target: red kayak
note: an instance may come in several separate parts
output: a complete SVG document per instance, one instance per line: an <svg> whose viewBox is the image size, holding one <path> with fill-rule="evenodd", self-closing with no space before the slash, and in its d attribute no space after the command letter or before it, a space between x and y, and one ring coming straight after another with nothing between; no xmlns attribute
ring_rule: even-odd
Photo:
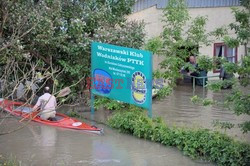
<svg viewBox="0 0 250 166"><path fill-rule="evenodd" d="M99 134L103 133L103 129L100 129L94 126L91 126L83 122L80 122L79 120L72 118L60 113L56 113L56 121L44 120L43 120L36 114L40 113L38 111L30 113L32 110L32 106L30 105L25 104L21 102L14 102L9 100L1 99L0 97L0 108L1 108L6 111L13 115L21 117L28 119L26 120L32 119L32 121L38 122L43 124L65 128L80 130Z"/></svg>

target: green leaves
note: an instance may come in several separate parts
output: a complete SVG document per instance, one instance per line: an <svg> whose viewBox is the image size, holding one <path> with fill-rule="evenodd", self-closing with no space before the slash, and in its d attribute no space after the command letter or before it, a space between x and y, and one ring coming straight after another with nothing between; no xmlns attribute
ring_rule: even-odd
<svg viewBox="0 0 250 166"><path fill-rule="evenodd" d="M161 37L154 37L156 38L149 39L146 44L145 46L145 50L149 50L150 51L154 54L158 54L157 53L161 48L162 50L163 44L163 43L161 39L159 38Z"/></svg>
<svg viewBox="0 0 250 166"><path fill-rule="evenodd" d="M230 79L228 80L221 80L209 81L207 82L207 86L206 86L208 89L213 91L214 92L218 92L222 90L220 89L225 89L230 88L235 84L235 80L234 79Z"/></svg>
<svg viewBox="0 0 250 166"><path fill-rule="evenodd" d="M229 122L223 122L216 120L214 122L213 120L213 125L214 127L218 127L222 129L226 129L224 130L229 129L230 129L234 127L235 125Z"/></svg>
<svg viewBox="0 0 250 166"><path fill-rule="evenodd" d="M117 25L114 27L106 26L106 25L101 27L101 28L96 29L95 32L96 35L93 36L93 40L96 41L104 42L117 45L134 48L138 49L141 48L144 43L144 39L145 35L144 28L145 24L142 22L138 22L130 21L132 22L128 22L118 25Z"/></svg>
<svg viewBox="0 0 250 166"><path fill-rule="evenodd" d="M198 66L199 69L203 70L208 71L212 69L213 69L213 63L212 58L211 58L207 56L203 56L205 55L201 56L198 56L197 60Z"/></svg>
<svg viewBox="0 0 250 166"><path fill-rule="evenodd" d="M248 3L244 1L242 3L245 5L246 9L243 9L241 10L237 8L232 8L232 13L234 14L236 22L230 24L229 27L233 30L235 30L237 37L238 38L234 39L229 40L230 45L232 42L235 43L236 43L236 41L241 44L246 46L249 42L250 36L250 19L249 21L250 14L249 1ZM247 49L245 46L245 57L247 54Z"/></svg>
<svg viewBox="0 0 250 166"><path fill-rule="evenodd" d="M233 48L235 48L239 46L240 42L239 44L239 40L232 37L226 36L223 37L223 41L228 47Z"/></svg>
<svg viewBox="0 0 250 166"><path fill-rule="evenodd" d="M230 74L237 73L238 71L238 67L239 67L236 63L226 62L223 64L223 66L226 72Z"/></svg>
<svg viewBox="0 0 250 166"><path fill-rule="evenodd" d="M216 103L216 102L210 99L205 99L207 98L203 99L201 98L196 95L191 98L191 102L198 105L208 106Z"/></svg>
<svg viewBox="0 0 250 166"><path fill-rule="evenodd" d="M208 19L206 19L208 18L203 16L199 16L195 18L194 19L192 22L188 31L188 42L190 42L194 45L199 45L201 43L205 43L203 44L208 45L209 41L208 40L208 34L206 32L206 23Z"/></svg>
<svg viewBox="0 0 250 166"><path fill-rule="evenodd" d="M164 10L164 16L165 16L164 20L168 25L173 24L176 28L177 30L172 33L176 35L173 35L177 37L178 31L179 33L181 29L182 31L182 27L187 21L190 17L189 18L187 7L184 0L169 0L167 7Z"/></svg>
<svg viewBox="0 0 250 166"><path fill-rule="evenodd" d="M161 76L166 80L171 87L175 86L177 79L182 77L182 74L180 72L181 68L184 66L186 61L189 56L199 55L199 45L206 45L210 42L208 39L208 33L206 33L206 25L207 17L199 16L193 19L190 18L186 4L186 1L182 0L169 0L166 8L164 9L163 14L164 29L160 37L153 38L149 40L145 48L152 51L157 54L163 57L163 59L160 64L160 67L162 72ZM204 63L201 62L201 68L207 70L212 69L210 59L205 59L207 58L202 56Z"/></svg>
<svg viewBox="0 0 250 166"><path fill-rule="evenodd" d="M250 131L250 122L248 121L246 122L245 122L241 124L239 124L239 128L240 126L242 131L244 133L246 133Z"/></svg>
<svg viewBox="0 0 250 166"><path fill-rule="evenodd" d="M95 101L94 105L96 109L100 109L98 108L103 107L109 110L121 111L119 110L130 107L130 105L126 103L121 102L107 98L108 97L97 97L97 99L95 99Z"/></svg>
<svg viewBox="0 0 250 166"><path fill-rule="evenodd" d="M157 99L163 99L167 96L168 96L172 93L173 89L173 88L169 86L165 86L163 87L158 91L157 92Z"/></svg>
<svg viewBox="0 0 250 166"><path fill-rule="evenodd" d="M218 28L217 28L209 34L211 34L211 35L216 37L216 39L219 39L225 36L226 35L228 35L228 30L227 26L223 26Z"/></svg>
<svg viewBox="0 0 250 166"><path fill-rule="evenodd" d="M234 90L231 94L231 95L227 97L227 103L229 104L229 108L233 110L237 116L238 115L245 114L250 115L250 96L249 94L245 94L239 90Z"/></svg>
<svg viewBox="0 0 250 166"><path fill-rule="evenodd" d="M98 0L81 0L77 1L67 0L48 0L36 2L23 0L14 2L10 0L1 2L2 6L0 12L2 17L0 19L0 54L0 63L5 65L8 59L14 58L17 62L25 63L28 58L35 63L39 61L43 61L44 65L39 65L39 71L45 70L48 66L52 66L57 69L60 74L58 78L59 87L72 85L77 82L80 78L90 76L91 52L91 42L94 41L104 42L117 45L135 48L141 48L144 42L145 33L144 30L144 23L126 21L126 17L131 11L134 0L121 0L117 1L109 0L102 1ZM74 95L78 94L86 88L86 82L82 81L79 85L75 86L72 90Z"/></svg>
<svg viewBox="0 0 250 166"><path fill-rule="evenodd" d="M137 137L142 138L161 143L161 144L169 146L174 146L183 151L184 154L189 156L194 159L199 158L217 163L219 165L245 165L249 164L250 154L250 145L234 141L234 140L227 136L218 132L212 132L207 129L198 129L176 128L171 128L164 123L161 118L150 119L146 116L144 112L138 110L130 111L125 111L117 112L112 116L108 119L108 125L113 128L117 129L121 132L128 133L136 136ZM231 124L224 124L224 126L228 128L232 127Z"/></svg>
<svg viewBox="0 0 250 166"><path fill-rule="evenodd" d="M241 85L246 86L250 84L250 56L248 56L250 55L246 56L242 59L242 63L240 67L239 65L238 71L239 76L240 74L240 81Z"/></svg>

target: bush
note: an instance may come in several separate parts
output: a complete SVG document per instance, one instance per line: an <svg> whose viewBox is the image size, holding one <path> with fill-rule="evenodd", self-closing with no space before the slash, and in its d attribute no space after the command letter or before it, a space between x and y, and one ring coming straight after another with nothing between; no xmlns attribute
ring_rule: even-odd
<svg viewBox="0 0 250 166"><path fill-rule="evenodd" d="M213 67L213 63L212 58L211 58L207 56L206 56L202 55L204 56L199 56L197 59L198 66L200 70L203 70L208 71L212 69Z"/></svg>
<svg viewBox="0 0 250 166"><path fill-rule="evenodd" d="M155 54L157 54L158 51L162 48L163 44L163 43L160 37L157 37L149 39L147 43L145 45L145 50L148 50Z"/></svg>
<svg viewBox="0 0 250 166"><path fill-rule="evenodd" d="M201 158L213 162L217 163L219 165L248 165L250 161L250 145L242 143L236 141L224 134L217 132L213 132L206 129L198 129L176 128L178 127L172 128L168 127L160 118L151 119L147 117L144 113L140 111L135 110L133 111L129 111L117 112L109 118L108 122L109 126L119 130L121 132L128 133L137 136L137 137L161 143L161 144L170 146L174 146L183 151L184 154L194 159L197 158Z"/></svg>

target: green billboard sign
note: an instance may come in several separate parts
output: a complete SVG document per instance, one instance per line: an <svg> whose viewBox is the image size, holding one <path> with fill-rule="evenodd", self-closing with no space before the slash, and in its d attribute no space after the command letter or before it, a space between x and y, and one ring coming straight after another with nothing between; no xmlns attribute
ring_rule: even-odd
<svg viewBox="0 0 250 166"><path fill-rule="evenodd" d="M152 103L152 54L147 51L135 49L108 44L102 43L93 42L91 48L91 65L92 83L91 87L92 91L92 94L97 95L103 96L120 101L136 105L147 109L151 111ZM148 114L151 116L152 112Z"/></svg>

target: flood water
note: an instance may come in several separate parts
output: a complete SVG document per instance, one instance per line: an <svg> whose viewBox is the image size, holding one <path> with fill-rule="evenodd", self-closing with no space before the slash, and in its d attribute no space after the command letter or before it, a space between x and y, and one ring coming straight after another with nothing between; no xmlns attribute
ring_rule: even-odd
<svg viewBox="0 0 250 166"><path fill-rule="evenodd" d="M47 166L45 165L63 165L90 166L88 165L99 166L136 166L167 165L173 166L180 165L209 165L211 164L198 161L192 161L189 157L183 156L181 152L175 148L167 147L148 141L114 131L107 127L99 124L98 127L103 127L105 131L105 135L98 135L86 133L79 131L58 128L39 124L32 122L30 125L16 132L6 135L0 137L0 154L7 156L11 155L16 156L16 159L20 161L22 165ZM16 120L9 120L9 125L13 127L14 125L18 124Z"/></svg>
<svg viewBox="0 0 250 166"><path fill-rule="evenodd" d="M31 122L27 127L7 135L0 136L0 155L8 156L13 155L23 165L33 165L37 166L54 165L69 165L90 166L88 165L115 166L149 166L153 165L162 166L168 165L169 166L183 165L187 166L204 165L214 165L211 163L192 160L188 157L183 155L177 148L168 147L155 143L141 139L125 134L119 133L100 123L95 123L97 127L104 128L105 135L98 135L77 131L48 126L33 122ZM204 107L195 105L191 103L190 98L193 94L203 97L207 97L211 99L216 99L223 100L223 95L229 91L214 93L207 91L200 87L197 87L194 93L191 86L178 86L172 95L163 100L153 102L153 116L160 116L170 125L193 127L202 127L214 129L212 124L213 120L229 121L235 123L239 123L245 120L249 120L249 117L243 116L237 117L232 112L217 106ZM0 125L0 130L8 130L13 129L20 124L16 118L7 118L3 125ZM230 130L226 132L238 139L248 142L249 138L249 134L243 135L238 128ZM98 110L93 118L98 122L103 121L108 117L109 112ZM78 108L83 112L84 117L91 119L89 109L83 108ZM87 123L94 123L87 121Z"/></svg>
<svg viewBox="0 0 250 166"><path fill-rule="evenodd" d="M246 134L242 134L242 132L238 126L239 123L250 120L250 116L244 115L237 116L231 111L218 105L206 106L197 105L192 103L190 98L194 95L196 95L202 98L206 98L219 101L219 102L223 102L228 94L230 93L230 89L215 93L204 88L198 86L197 85L194 92L191 86L185 85L187 86L180 86L176 87L174 93L168 97L160 101L153 102L153 115L162 117L169 125L190 127L195 128L199 128L199 127L212 129L213 130L218 130L227 134L238 140L250 143L250 133ZM235 127L229 130L222 130L214 127L213 122L217 120L221 122L229 122L235 124Z"/></svg>

